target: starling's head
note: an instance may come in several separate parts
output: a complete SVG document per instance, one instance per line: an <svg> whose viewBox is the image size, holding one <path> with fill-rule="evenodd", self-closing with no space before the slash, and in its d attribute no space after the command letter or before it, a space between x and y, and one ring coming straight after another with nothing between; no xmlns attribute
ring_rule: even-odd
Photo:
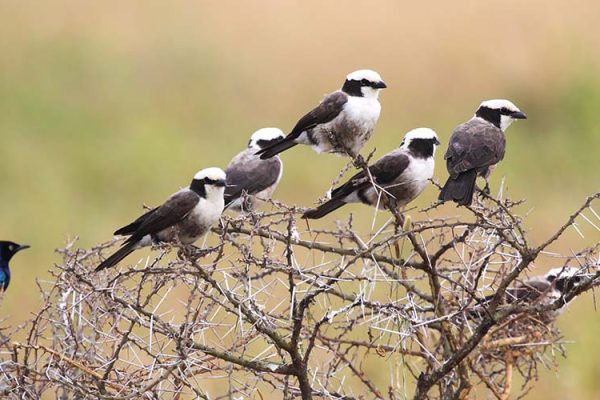
<svg viewBox="0 0 600 400"><path fill-rule="evenodd" d="M0 259L5 261L9 261L13 256L13 255L22 250L26 249L30 247L29 245L22 245L9 241L0 241Z"/></svg>

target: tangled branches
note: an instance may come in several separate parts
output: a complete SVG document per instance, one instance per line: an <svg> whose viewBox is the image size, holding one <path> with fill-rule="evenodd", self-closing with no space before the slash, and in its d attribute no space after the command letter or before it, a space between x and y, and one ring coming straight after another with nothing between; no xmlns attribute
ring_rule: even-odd
<svg viewBox="0 0 600 400"><path fill-rule="evenodd" d="M333 230L311 229L298 219L299 211L273 202L273 211L225 219L203 248L166 245L158 249L147 259L98 274L92 270L116 243L112 241L91 249L76 249L73 243L60 251L64 261L52 270L53 284L41 285L45 306L23 329L27 339L18 343L3 329L0 389L5 396L39 398L45 393L100 399L167 398L310 398L354 399L363 398L466 399L478 392L489 398L505 399L511 391L528 391L540 365L552 365L555 355L562 352L561 337L550 316L576 296L591 289L600 279L597 245L559 258L558 266L575 266L585 278L551 301L506 301L510 289L524 280L536 261L580 218L598 218L592 207L600 193L590 197L570 219L541 245L531 245L514 209L517 204L487 197L472 206L465 220L428 218L411 222L397 214L366 238L353 228L352 219ZM512 388L512 378L517 373L527 378L525 388Z"/></svg>

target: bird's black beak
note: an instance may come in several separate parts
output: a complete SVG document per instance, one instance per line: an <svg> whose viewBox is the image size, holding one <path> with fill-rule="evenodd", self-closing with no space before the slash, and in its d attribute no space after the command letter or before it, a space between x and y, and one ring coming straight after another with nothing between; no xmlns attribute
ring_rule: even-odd
<svg viewBox="0 0 600 400"><path fill-rule="evenodd" d="M439 138L434 138L434 143L435 145L439 145L442 143L437 139Z"/></svg>
<svg viewBox="0 0 600 400"><path fill-rule="evenodd" d="M510 114L511 118L516 119L527 119L527 117L525 113L518 111L520 112L514 112Z"/></svg>
<svg viewBox="0 0 600 400"><path fill-rule="evenodd" d="M30 248L30 246L25 244L21 244L23 245L20 245L16 248L15 253L22 250Z"/></svg>
<svg viewBox="0 0 600 400"><path fill-rule="evenodd" d="M220 180L216 180L214 183L214 186L221 187L225 187L226 185L226 181L221 179Z"/></svg>
<svg viewBox="0 0 600 400"><path fill-rule="evenodd" d="M380 82L376 82L371 86L374 88L378 89L382 89L387 88L387 86L384 81L378 81Z"/></svg>

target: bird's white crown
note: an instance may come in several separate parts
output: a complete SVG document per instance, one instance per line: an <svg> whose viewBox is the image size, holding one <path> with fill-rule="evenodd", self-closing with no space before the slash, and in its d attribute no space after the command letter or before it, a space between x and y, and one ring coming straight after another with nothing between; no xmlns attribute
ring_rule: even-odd
<svg viewBox="0 0 600 400"><path fill-rule="evenodd" d="M572 267L558 267L552 269L546 273L545 277L549 280L553 280L557 278L567 278L572 277L578 274L584 275L583 271L579 269Z"/></svg>
<svg viewBox="0 0 600 400"><path fill-rule="evenodd" d="M210 168L203 169L199 171L198 171L194 177L194 179L199 180L206 178L216 181L219 180L225 180L226 176L225 172L220 168L216 167L212 167Z"/></svg>
<svg viewBox="0 0 600 400"><path fill-rule="evenodd" d="M270 127L262 128L254 132L251 137L248 147L258 147L256 142L263 140L269 141L275 139L284 138L285 136L282 130L278 128Z"/></svg>
<svg viewBox="0 0 600 400"><path fill-rule="evenodd" d="M347 75L346 80L352 80L361 81L359 80L365 79L369 81L370 82L378 82L382 81L380 75L376 72L372 70L366 69L362 69L353 72Z"/></svg>
<svg viewBox="0 0 600 400"><path fill-rule="evenodd" d="M515 104L508 100L504 99L492 99L490 100L486 100L482 102L479 106L479 108L484 107L495 110L499 110L504 108L511 112L520 112L519 108Z"/></svg>
<svg viewBox="0 0 600 400"><path fill-rule="evenodd" d="M439 139L435 131L429 128L423 128L417 128L407 132L404 137L404 141L409 142L414 139Z"/></svg>

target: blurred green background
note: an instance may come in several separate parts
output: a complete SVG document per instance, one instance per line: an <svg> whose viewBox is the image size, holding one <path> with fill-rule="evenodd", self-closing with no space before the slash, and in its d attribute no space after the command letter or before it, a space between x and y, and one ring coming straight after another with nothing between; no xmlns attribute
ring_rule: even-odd
<svg viewBox="0 0 600 400"><path fill-rule="evenodd" d="M213 165L224 167L231 157L246 145L250 133L263 126L277 126L286 131L325 94L340 87L346 74L361 67L378 70L390 88L381 93L382 113L376 133L363 153L377 147L377 157L398 145L405 131L422 125L436 129L444 145L437 156L436 180L446 179L442 155L453 127L469 118L482 99L510 98L530 117L508 129L507 156L492 180L495 189L505 177L505 193L514 198L526 198L527 225L535 243L541 241L592 193L599 190L600 110L600 1L519 1L507 0L432 3L387 1L217 2L90 2L68 1L40 2L4 1L0 3L0 236L33 246L13 261L13 282L1 305L0 314L14 325L29 318L40 301L36 284L59 259L52 251L77 235L85 247L111 238L111 232L140 213L142 203L156 204L191 179L196 170ZM544 370L540 383L527 399L600 399L600 323L591 294L578 299L558 323L571 343L559 373ZM275 198L308 206L323 194L345 160L332 156L318 156L306 147L284 153L285 173ZM582 223L583 238L571 231L554 250L566 253L600 240L593 228ZM438 193L431 187L414 203L426 207ZM536 274L553 265L551 258L537 265ZM457 215L456 207L446 204L439 213ZM348 207L367 216L373 215L358 207Z"/></svg>

